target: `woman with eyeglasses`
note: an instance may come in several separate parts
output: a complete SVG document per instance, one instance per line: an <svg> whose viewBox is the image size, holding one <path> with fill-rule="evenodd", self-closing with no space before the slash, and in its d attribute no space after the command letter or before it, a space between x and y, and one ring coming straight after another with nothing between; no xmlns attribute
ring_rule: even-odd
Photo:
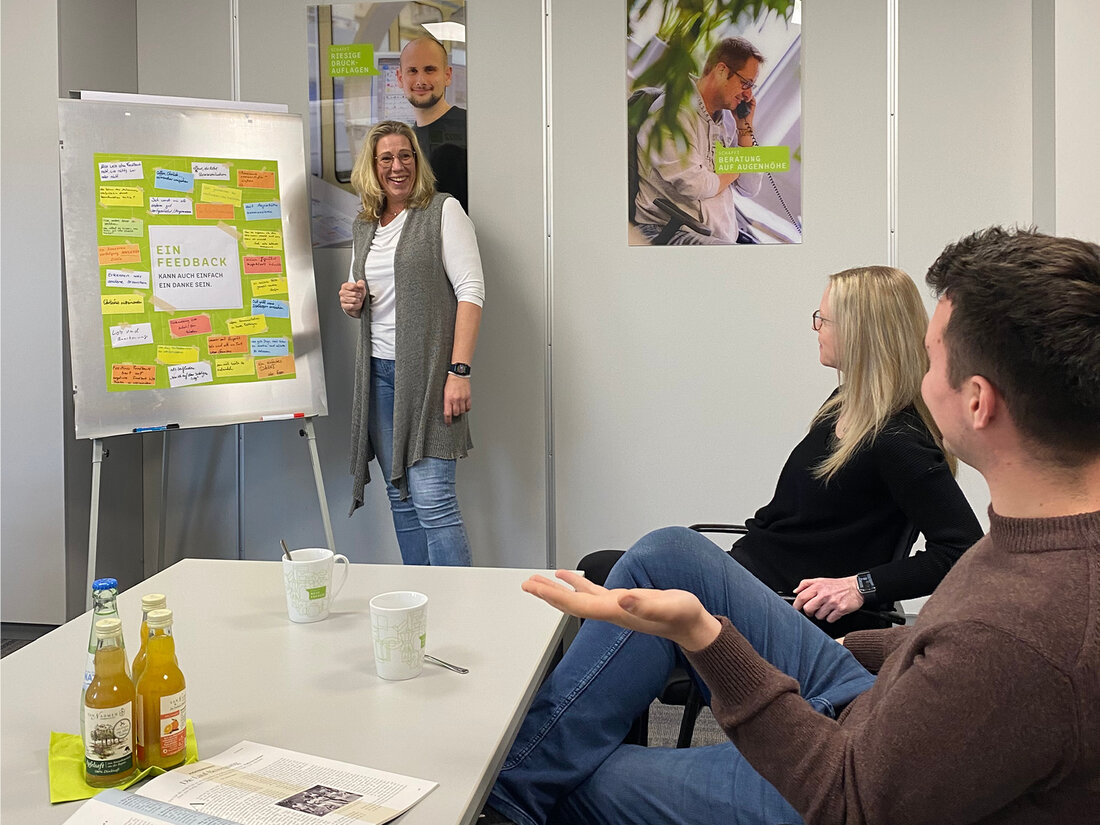
<svg viewBox="0 0 1100 825"><path fill-rule="evenodd" d="M888 626L881 612L897 601L929 595L964 551L982 536L981 528L954 478L955 458L945 451L940 434L919 392L928 361L923 342L928 316L914 282L901 270L877 266L851 269L830 276L819 309L811 315L822 365L838 370L841 383L816 414L805 437L794 448L781 472L771 501L746 522L747 533L731 548L731 556L777 593L791 595L793 605L833 637L855 630ZM589 577L601 582L622 552L598 551L581 562ZM924 535L925 551L895 559L899 545L909 546L914 529Z"/></svg>
<svg viewBox="0 0 1100 825"><path fill-rule="evenodd" d="M339 290L342 311L360 321L353 396L351 470L354 477L352 512L362 505L369 461L376 457L384 477L401 556L405 564L471 565L471 552L455 491L456 462L472 447L467 415L471 407L471 368L484 301L484 279L473 225L455 198L435 191L433 173L423 158L413 130L403 122L383 121L370 129L353 169L352 182L364 207L353 224L353 257L348 281Z"/></svg>

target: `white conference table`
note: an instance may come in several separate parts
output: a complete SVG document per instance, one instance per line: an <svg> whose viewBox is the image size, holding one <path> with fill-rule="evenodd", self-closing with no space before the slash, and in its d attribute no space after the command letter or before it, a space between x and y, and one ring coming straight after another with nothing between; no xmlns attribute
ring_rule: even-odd
<svg viewBox="0 0 1100 825"><path fill-rule="evenodd" d="M493 568L451 568L353 564L328 620L296 625L288 619L279 562L184 560L119 595L118 604L129 656L137 652L142 593L164 592L174 613L177 654L187 681L189 715L195 725L200 760L247 740L438 782L440 786L398 820L402 825L474 823L566 626L566 617L519 588L533 570ZM4 658L0 666L0 819L5 823L62 824L81 803L49 804L47 756L50 731L79 732L79 697L90 625L89 612ZM402 589L418 590L429 596L427 652L471 670L464 676L427 663L421 676L404 682L386 682L376 676L371 641L368 600L377 593Z"/></svg>

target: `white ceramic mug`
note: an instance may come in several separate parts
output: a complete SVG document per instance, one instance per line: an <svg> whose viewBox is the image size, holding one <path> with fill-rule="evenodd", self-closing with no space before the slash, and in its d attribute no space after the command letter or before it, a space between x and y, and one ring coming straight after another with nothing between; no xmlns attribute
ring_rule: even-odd
<svg viewBox="0 0 1100 825"><path fill-rule="evenodd" d="M426 639L427 595L411 591L395 591L377 595L370 600L372 635L377 673L381 678L389 680L405 680L419 675L423 667L423 657Z"/></svg>
<svg viewBox="0 0 1100 825"><path fill-rule="evenodd" d="M282 558L283 574L289 618L294 622L305 623L320 621L328 616L334 599L346 581L350 562L344 555L336 554L326 548L304 548L291 551L292 560ZM339 561L343 567L343 572L338 582L333 586L334 564Z"/></svg>

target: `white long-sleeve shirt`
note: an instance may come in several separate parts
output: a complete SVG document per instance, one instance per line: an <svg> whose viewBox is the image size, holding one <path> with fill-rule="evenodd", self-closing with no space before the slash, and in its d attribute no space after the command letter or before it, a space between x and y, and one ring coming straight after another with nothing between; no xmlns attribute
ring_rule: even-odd
<svg viewBox="0 0 1100 825"><path fill-rule="evenodd" d="M378 226L364 264L364 271L370 303L372 357L395 359L396 294L394 278L394 256L404 225L407 212L403 211L386 226ZM465 301L483 307L485 290L483 271L473 223L455 198L449 198L443 205L441 227L442 259L446 273L458 301ZM349 269L349 281L355 282L354 272Z"/></svg>

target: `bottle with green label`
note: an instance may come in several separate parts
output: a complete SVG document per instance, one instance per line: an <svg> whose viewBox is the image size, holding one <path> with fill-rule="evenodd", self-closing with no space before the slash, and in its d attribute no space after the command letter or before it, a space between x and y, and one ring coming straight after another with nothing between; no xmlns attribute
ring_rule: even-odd
<svg viewBox="0 0 1100 825"><path fill-rule="evenodd" d="M85 779L88 785L100 788L116 786L131 778L138 768L135 753L135 693L123 641L121 621L117 618L104 618L95 623L97 646L94 656L93 677L84 695L84 751Z"/></svg>

